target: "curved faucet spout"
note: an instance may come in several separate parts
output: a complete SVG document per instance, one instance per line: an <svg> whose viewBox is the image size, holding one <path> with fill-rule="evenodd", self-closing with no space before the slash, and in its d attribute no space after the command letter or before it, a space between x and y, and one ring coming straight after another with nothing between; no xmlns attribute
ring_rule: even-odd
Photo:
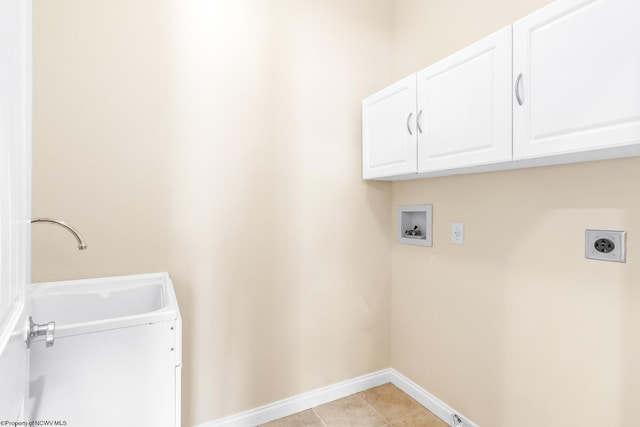
<svg viewBox="0 0 640 427"><path fill-rule="evenodd" d="M50 218L35 218L31 219L31 223L48 223L57 225L62 227L68 230L72 234L73 234L78 243L78 250L86 250L87 246L79 232L76 229L62 221Z"/></svg>

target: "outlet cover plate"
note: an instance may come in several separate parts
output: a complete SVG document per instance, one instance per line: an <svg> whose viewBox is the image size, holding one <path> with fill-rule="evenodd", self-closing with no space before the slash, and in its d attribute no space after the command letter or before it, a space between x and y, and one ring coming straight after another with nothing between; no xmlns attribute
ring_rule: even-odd
<svg viewBox="0 0 640 427"><path fill-rule="evenodd" d="M451 226L451 243L460 245L464 244L464 224L462 223L452 223Z"/></svg>
<svg viewBox="0 0 640 427"><path fill-rule="evenodd" d="M626 231L598 230L591 230L587 229L585 232L585 258L590 259L626 263ZM605 251L600 251L595 248L599 248Z"/></svg>

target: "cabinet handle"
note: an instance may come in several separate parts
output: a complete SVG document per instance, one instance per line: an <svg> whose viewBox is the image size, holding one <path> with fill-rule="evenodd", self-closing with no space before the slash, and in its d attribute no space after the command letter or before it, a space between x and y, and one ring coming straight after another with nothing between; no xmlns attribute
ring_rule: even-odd
<svg viewBox="0 0 640 427"><path fill-rule="evenodd" d="M410 121L413 113L412 112L408 115L407 122L407 129L409 133L409 135L413 135L410 125Z"/></svg>
<svg viewBox="0 0 640 427"><path fill-rule="evenodd" d="M422 134L423 133L422 129L420 125L421 116L423 112L424 111L420 110L417 117L416 123L418 131Z"/></svg>
<svg viewBox="0 0 640 427"><path fill-rule="evenodd" d="M520 94L520 84L522 80L523 75L524 74L520 73L517 78L515 85L515 92L517 101L519 105L523 105L523 99Z"/></svg>

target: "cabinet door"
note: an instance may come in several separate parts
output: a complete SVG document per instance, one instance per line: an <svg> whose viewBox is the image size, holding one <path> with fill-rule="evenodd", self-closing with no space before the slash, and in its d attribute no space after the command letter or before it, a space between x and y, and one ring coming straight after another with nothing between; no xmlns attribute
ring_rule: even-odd
<svg viewBox="0 0 640 427"><path fill-rule="evenodd" d="M511 144L512 140L511 115L512 34L509 26L432 65L418 73L418 172L425 172L479 165L512 160Z"/></svg>
<svg viewBox="0 0 640 427"><path fill-rule="evenodd" d="M416 130L415 126L416 112L416 84L415 75L411 75L365 99L362 103L363 171L363 179L387 177L412 173L416 173L417 166L416 155Z"/></svg>
<svg viewBox="0 0 640 427"><path fill-rule="evenodd" d="M556 2L514 23L514 159L523 159L625 145L640 141L640 0L565 0Z"/></svg>

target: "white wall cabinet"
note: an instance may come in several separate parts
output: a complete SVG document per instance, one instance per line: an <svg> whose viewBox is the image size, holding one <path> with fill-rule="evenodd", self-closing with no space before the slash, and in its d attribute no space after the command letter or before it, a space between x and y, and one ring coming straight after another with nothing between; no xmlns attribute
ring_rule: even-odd
<svg viewBox="0 0 640 427"><path fill-rule="evenodd" d="M465 167L511 160L511 75L512 71L511 50L512 37L510 26L449 57L376 93L363 101L362 109L363 127L363 179L380 178Z"/></svg>
<svg viewBox="0 0 640 427"><path fill-rule="evenodd" d="M640 155L640 24L640 0L557 0L514 24L494 34L366 99L363 103L363 178L407 179L548 165Z"/></svg>
<svg viewBox="0 0 640 427"><path fill-rule="evenodd" d="M415 75L411 75L365 99L362 104L363 174L364 179L388 177L412 173L416 173L417 169L416 149L417 141L415 122L416 116L416 84Z"/></svg>
<svg viewBox="0 0 640 427"><path fill-rule="evenodd" d="M513 150L515 159L525 159L633 144L640 142L640 23L640 0L566 0L553 3L514 23L514 86L517 92L514 102L514 129Z"/></svg>
<svg viewBox="0 0 640 427"><path fill-rule="evenodd" d="M512 42L511 25L481 40L417 73L418 101L418 173L508 161L512 159L512 137L511 118Z"/></svg>

